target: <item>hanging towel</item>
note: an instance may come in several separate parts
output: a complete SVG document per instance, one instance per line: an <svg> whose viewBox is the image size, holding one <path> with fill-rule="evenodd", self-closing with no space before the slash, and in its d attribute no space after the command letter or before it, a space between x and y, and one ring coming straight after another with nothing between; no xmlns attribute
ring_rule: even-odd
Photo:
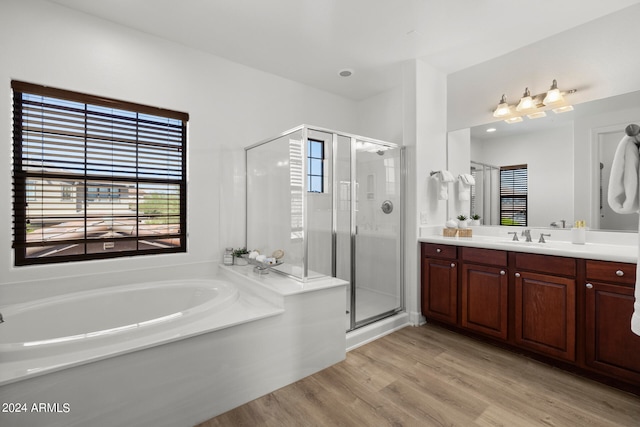
<svg viewBox="0 0 640 427"><path fill-rule="evenodd" d="M624 136L617 147L612 164L608 192L608 202L611 208L616 212L622 214L634 213L638 212L639 206L639 197L638 188L640 156L638 149L632 137Z"/></svg>
<svg viewBox="0 0 640 427"><path fill-rule="evenodd" d="M474 177L470 174L460 174L458 178L458 197L460 201L466 201L470 200L471 196L471 186L475 185L475 181Z"/></svg>
<svg viewBox="0 0 640 427"><path fill-rule="evenodd" d="M448 200L448 184L455 181L453 174L445 170L436 172L434 176L439 180L438 200Z"/></svg>
<svg viewBox="0 0 640 427"><path fill-rule="evenodd" d="M626 214L637 213L639 209L639 184L640 176L639 172L640 158L640 154L633 138L628 136L624 136L617 147L612 164L608 192L608 202L611 208L617 213ZM634 311L631 320L631 331L637 335L640 335L640 263L639 261L636 275ZM638 246L640 252L640 234L639 236Z"/></svg>

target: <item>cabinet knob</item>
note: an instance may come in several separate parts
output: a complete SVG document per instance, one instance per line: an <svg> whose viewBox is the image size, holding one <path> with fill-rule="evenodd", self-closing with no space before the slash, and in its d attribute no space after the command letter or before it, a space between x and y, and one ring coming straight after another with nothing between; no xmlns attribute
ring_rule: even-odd
<svg viewBox="0 0 640 427"><path fill-rule="evenodd" d="M455 263L451 263L450 265L453 269L456 265Z"/></svg>
<svg viewBox="0 0 640 427"><path fill-rule="evenodd" d="M500 275L504 276L506 273L504 270L501 270L500 273Z"/></svg>
<svg viewBox="0 0 640 427"><path fill-rule="evenodd" d="M442 250L440 248L436 248L436 252L439 253L441 253Z"/></svg>
<svg viewBox="0 0 640 427"><path fill-rule="evenodd" d="M617 270L615 274L620 277L624 276L624 272L621 270Z"/></svg>
<svg viewBox="0 0 640 427"><path fill-rule="evenodd" d="M593 287L594 286L590 283L588 283L585 285L587 289L592 289Z"/></svg>
<svg viewBox="0 0 640 427"><path fill-rule="evenodd" d="M515 273L515 277L519 278L520 276L521 278L521 274L519 273Z"/></svg>

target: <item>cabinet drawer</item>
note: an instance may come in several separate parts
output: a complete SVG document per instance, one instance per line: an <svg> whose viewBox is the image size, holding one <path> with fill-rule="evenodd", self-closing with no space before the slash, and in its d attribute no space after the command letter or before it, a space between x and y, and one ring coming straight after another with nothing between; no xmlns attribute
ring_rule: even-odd
<svg viewBox="0 0 640 427"><path fill-rule="evenodd" d="M601 281L611 283L628 284L635 285L636 277L636 264L602 261L586 260L586 276L587 280Z"/></svg>
<svg viewBox="0 0 640 427"><path fill-rule="evenodd" d="M457 248L456 246L436 244L430 243L422 243L422 257L434 258L455 259L457 258Z"/></svg>
<svg viewBox="0 0 640 427"><path fill-rule="evenodd" d="M499 250L464 247L460 247L461 254L461 258L463 261L498 266L507 266L507 252Z"/></svg>
<svg viewBox="0 0 640 427"><path fill-rule="evenodd" d="M572 258L533 254L521 253L515 253L515 268L521 270L526 270L543 273L549 273L565 276L576 277L576 261Z"/></svg>

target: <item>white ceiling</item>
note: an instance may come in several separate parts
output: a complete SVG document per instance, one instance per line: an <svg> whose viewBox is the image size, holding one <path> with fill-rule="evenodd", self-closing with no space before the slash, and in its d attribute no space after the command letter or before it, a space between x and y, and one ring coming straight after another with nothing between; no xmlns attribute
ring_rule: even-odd
<svg viewBox="0 0 640 427"><path fill-rule="evenodd" d="M401 81L401 63L409 59L420 58L448 74L496 57L555 34L640 2L640 0L366 0L49 0L55 3L198 49L255 68L356 100L364 99L399 85ZM354 69L354 74L348 78L338 77L338 71L344 68Z"/></svg>

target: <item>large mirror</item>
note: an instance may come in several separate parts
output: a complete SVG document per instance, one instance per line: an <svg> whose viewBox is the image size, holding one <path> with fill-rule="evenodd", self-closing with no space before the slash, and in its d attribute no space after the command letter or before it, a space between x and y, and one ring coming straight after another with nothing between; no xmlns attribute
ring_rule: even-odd
<svg viewBox="0 0 640 427"><path fill-rule="evenodd" d="M532 120L525 118L523 122L511 124L500 121L448 133L448 169L455 174L473 173L477 181L469 201L458 200L455 192L448 204L448 218L462 214L480 214L484 225L500 225L500 169L509 166L526 165L527 184L526 219L528 227L570 227L578 220L584 220L591 229L626 231L638 231L638 214L620 215L612 212L607 203L607 189L613 154L624 134L625 127L631 123L640 124L640 91L575 105L573 111L556 115L549 110L546 117Z"/></svg>

